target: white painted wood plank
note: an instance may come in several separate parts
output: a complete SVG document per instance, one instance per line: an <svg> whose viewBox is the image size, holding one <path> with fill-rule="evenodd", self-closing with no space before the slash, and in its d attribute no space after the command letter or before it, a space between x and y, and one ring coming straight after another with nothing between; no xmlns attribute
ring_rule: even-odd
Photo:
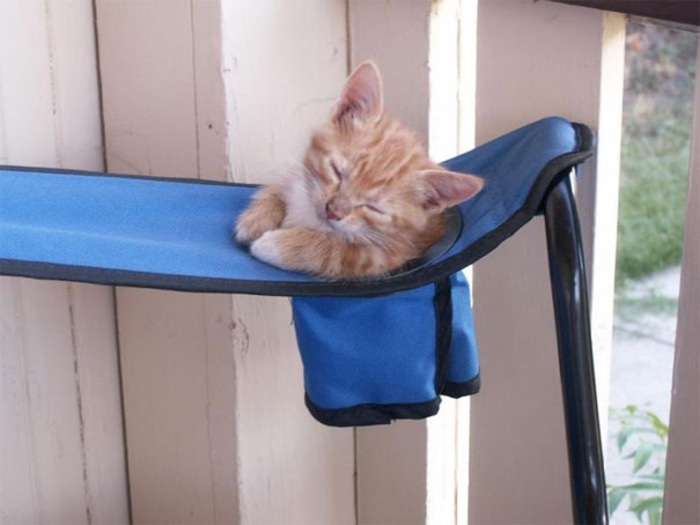
<svg viewBox="0 0 700 525"><path fill-rule="evenodd" d="M429 40L431 4L427 1L393 2L377 2L370 0L351 0L349 4L350 42L350 66L354 67L366 59L373 59L382 71L386 111L417 132L424 142L428 145L430 104ZM427 522L428 427L425 421L401 421L386 427L358 428L356 433L357 445L357 488L358 522L362 524L383 523L417 524Z"/></svg>
<svg viewBox="0 0 700 525"><path fill-rule="evenodd" d="M601 434L604 444L608 429L608 415L610 392L611 362L617 238L617 228L606 226L618 224L618 214L624 83L626 16L617 13L603 12L601 43L602 47L599 77L600 82L597 121L594 125L597 133L596 156L582 166L579 178L581 187L577 193L577 201L581 217L581 223L589 284L591 336L593 348Z"/></svg>
<svg viewBox="0 0 700 525"><path fill-rule="evenodd" d="M4 523L36 522L55 523L90 523L92 519L112 523L127 523L128 516L116 355L110 316L104 316L94 310L101 300L93 295L105 295L112 303L111 290L85 286L69 287L65 284L3 278L0 282L2 286L3 329L2 333L3 413L2 442L2 494Z"/></svg>
<svg viewBox="0 0 700 525"><path fill-rule="evenodd" d="M229 160L235 181L266 182L274 179L299 161L308 142L310 130L327 118L343 84L347 71L346 54L345 8L343 0L300 0L263 0L245 5L236 3L223 3L223 24L226 29L224 44L224 66L229 124Z"/></svg>
<svg viewBox="0 0 700 525"><path fill-rule="evenodd" d="M438 161L450 158L473 147L475 116L476 53L477 3L469 0L444 0L431 3L429 42L429 154ZM455 400L443 398L438 416L427 420L426 522L430 524L443 525L463 523L467 520L469 463L469 398Z"/></svg>
<svg viewBox="0 0 700 525"><path fill-rule="evenodd" d="M229 173L227 143L226 113L221 109L225 95L223 81L223 53L220 28L221 22L220 3L216 1L192 2L193 60L195 87L194 92L197 117L198 175L202 178L226 181Z"/></svg>
<svg viewBox="0 0 700 525"><path fill-rule="evenodd" d="M246 481L240 485L241 519L243 523L354 523L353 429L335 429L322 426L311 418L303 404L303 389L300 379L302 372L290 331L291 317L286 299L241 297L235 304L236 343L234 349L237 365L237 420L240 478ZM258 316L264 316L265 323L258 321Z"/></svg>
<svg viewBox="0 0 700 525"><path fill-rule="evenodd" d="M233 331L231 297L224 295L209 295L203 297L203 314L206 326L207 402L208 439L213 495L213 511L215 522L230 523L239 519L238 471L236 462L238 455L235 415L235 366L232 348L232 335ZM197 139L197 171L200 177L222 181L228 178L227 134L226 113L224 109L225 94L222 75L223 54L221 32L221 8L219 2L192 2L192 21Z"/></svg>
<svg viewBox="0 0 700 525"><path fill-rule="evenodd" d="M459 52L458 105L459 115L457 145L458 152L468 151L475 146L477 65L478 0L460 0L458 37ZM469 479L471 447L470 442L471 412L471 397L457 401L456 412L455 445L456 449L455 466L455 524L467 524L469 517L469 499L470 483ZM473 283L473 267L465 270L469 283Z"/></svg>
<svg viewBox="0 0 700 525"><path fill-rule="evenodd" d="M358 429L357 450L358 480L357 492L358 504L358 523L363 524L387 523L416 524L425 523L427 518L426 509L427 434L426 423L422 421L399 421L388 427L370 427Z"/></svg>
<svg viewBox="0 0 700 525"><path fill-rule="evenodd" d="M87 523L96 518L111 523L126 523L128 518L118 378L113 323L113 298L111 289L4 278L0 282L2 377L2 411L0 489L3 523ZM4 163L100 169L102 155L91 2L9 1L0 4L0 162Z"/></svg>
<svg viewBox="0 0 700 525"><path fill-rule="evenodd" d="M303 404L302 370L294 339L288 300L281 298L238 297L234 298L234 353L236 364L237 433L240 481L241 522L246 523L355 523L353 436L352 429L333 429L322 426L311 418ZM237 181L266 182L273 180L300 160L309 139L310 130L328 117L346 76L345 2L339 0L267 1L245 3L231 2L223 3L224 63L229 141L229 159L232 177Z"/></svg>
<svg viewBox="0 0 700 525"><path fill-rule="evenodd" d="M44 4L48 21L47 26L52 94L53 128L56 146L56 167L99 170L103 168L104 155L99 107L98 76L94 29L94 14L91 0L46 0Z"/></svg>
<svg viewBox="0 0 700 525"><path fill-rule="evenodd" d="M107 523L128 523L129 516L120 383L113 289L82 284L66 284L67 288L74 352L75 384L79 415L79 431L82 444L83 476L88 522ZM50 0L45 4L50 23L48 27L53 94L53 122L58 166L101 171L104 163L94 26L94 14L92 2L88 0L74 1L67 5L64 0Z"/></svg>
<svg viewBox="0 0 700 525"><path fill-rule="evenodd" d="M350 2L350 18L351 66L367 58L375 59L383 73L387 111L399 118L423 137L434 159L443 160L473 146L474 106L474 71L464 71L463 66L474 65L476 40L460 33L465 29L476 30L476 3L467 1L415 2L377 2L359 0ZM465 520L468 476L468 403L444 400L439 414L426 422L403 422L387 428L357 429L358 497L358 518L360 523L455 523L459 515ZM457 442L458 427L465 442Z"/></svg>
<svg viewBox="0 0 700 525"><path fill-rule="evenodd" d="M131 497L133 518L135 523L222 523L216 513L216 494L213 473L213 457L210 451L210 437L212 430L209 423L208 356L206 312L202 295L142 290L122 290L119 296L119 322ZM232 468L236 452L231 450L231 457L221 465ZM234 424L230 415L224 421ZM223 317L218 322L226 323Z"/></svg>
<svg viewBox="0 0 700 525"><path fill-rule="evenodd" d="M234 367L230 348L230 299L223 297L120 288L117 301L132 512L135 523L235 523L238 514L235 427ZM213 179L225 180L223 101L216 50L220 48L220 20L217 2L194 3L188 1L140 3L97 1L97 14L107 159L110 171L168 176L197 177L201 174ZM157 19L158 31L154 31L153 21Z"/></svg>
<svg viewBox="0 0 700 525"><path fill-rule="evenodd" d="M401 119L403 123L415 131L427 144L429 136L429 94L430 86L428 66L429 62L429 40L431 4L428 0L390 1L378 2L374 0L349 0L350 44L350 63L354 66L367 59L375 60L383 74L386 111Z"/></svg>
<svg viewBox="0 0 700 525"><path fill-rule="evenodd" d="M556 348L554 339L553 312L549 293L543 224L538 220L527 226L493 253L475 265L474 298L476 323L482 370L482 390L471 402L470 523L499 523L523 521L540 523L566 523L570 518L567 463ZM519 261L518 268L513 269L512 261ZM509 494L505 505L502 494ZM527 278L521 274L527 268Z"/></svg>
<svg viewBox="0 0 700 525"><path fill-rule="evenodd" d="M537 219L474 267L475 317L482 361L482 392L472 400L472 448L470 478L470 520L474 523L532 522L559 523L571 521L570 494L559 373L543 223ZM477 95L477 140L478 144L543 116L560 115L598 127L605 83L600 76L604 53L605 15L600 11L524 0L493 0L479 4ZM602 203L596 201L590 161L579 188L579 209L582 216L587 255L591 256L592 237L590 229ZM612 290L594 289L592 301L612 301ZM598 162L598 169L606 172L605 184L615 184L608 179L609 167ZM609 265L614 264L614 253L595 253L607 259ZM609 38L607 44L621 45L621 39ZM610 334L596 338L599 346ZM611 133L606 141L620 140ZM588 275L595 284L597 275Z"/></svg>
<svg viewBox="0 0 700 525"><path fill-rule="evenodd" d="M69 284L68 288L72 323L76 392L79 402L79 427L83 448L83 475L85 483L85 496L89 511L89 523L129 524L129 511L120 375L114 309L114 290L110 287L76 284Z"/></svg>
<svg viewBox="0 0 700 525"><path fill-rule="evenodd" d="M177 177L197 177L196 148L195 82L193 80L192 9L190 0L153 0L146 2L126 2L98 0L96 4L100 58L100 68L106 153L109 170L118 173L154 174ZM157 154L158 149L168 149L167 154Z"/></svg>
<svg viewBox="0 0 700 525"><path fill-rule="evenodd" d="M4 45L0 46L0 93L2 98L0 116L4 130L2 161L23 164L50 166L56 164L57 157L52 115L54 101L53 97L46 15L43 1L36 0L11 0L0 4L0 29ZM16 49L23 49L23 54L16 53Z"/></svg>
<svg viewBox="0 0 700 525"><path fill-rule="evenodd" d="M136 290L119 290L118 303L134 520L139 523L267 523L295 521L301 523L352 523L354 519L352 432L327 429L313 421L304 408L300 364L290 323L288 300L182 294ZM140 4L97 2L108 157L111 170L224 179L229 174L237 180L266 181L300 158L310 128L327 115L345 76L345 10L342 2L267 2L233 3L155 2ZM157 39L152 31L154 19L158 20Z"/></svg>
<svg viewBox="0 0 700 525"><path fill-rule="evenodd" d="M692 156L689 177L683 260L682 264L671 411L669 443L667 460L663 522L668 525L700 523L700 429L700 223L700 81L696 80ZM700 66L700 45L696 62Z"/></svg>
<svg viewBox="0 0 700 525"><path fill-rule="evenodd" d="M36 516L40 522L69 523L87 523L87 504L84 493L82 445L80 437L80 416L77 401L71 322L65 285L61 283L45 283L2 279L10 284L10 293L14 295L16 311L15 318L20 321L18 346L11 347L3 345L5 352L10 351L10 370L13 374L16 387L9 392L10 397L20 401L23 439L27 440L24 450L28 457L20 462L29 467L29 485L19 490L29 492L21 507L13 509L17 514L6 517L7 523ZM3 437L3 456L17 471L22 467L13 457L13 447L20 436L15 434L8 443ZM3 489L13 490L12 470L3 469ZM35 509L25 507L31 497Z"/></svg>
<svg viewBox="0 0 700 525"><path fill-rule="evenodd" d="M1 523L8 524L11 520L35 523L39 521L40 505L38 501L37 482L33 467L30 416L30 402L27 389L26 354L22 333L23 317L22 319L20 280L2 277L0 281L0 349L1 391L0 416L3 423L0 433L0 463L2 470L0 477L0 501L2 508Z"/></svg>

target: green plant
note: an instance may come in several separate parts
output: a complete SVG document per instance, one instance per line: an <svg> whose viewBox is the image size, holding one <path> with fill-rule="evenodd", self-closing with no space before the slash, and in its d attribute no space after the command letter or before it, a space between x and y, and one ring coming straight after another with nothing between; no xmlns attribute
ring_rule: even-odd
<svg viewBox="0 0 700 525"><path fill-rule="evenodd" d="M627 280L635 279L670 266L679 264L681 258L687 187L687 174L689 158L690 132L687 123L676 123L676 127L671 127L668 122L662 121L662 115L656 114L648 124L656 131L656 136L638 136L626 135L623 141L622 174L620 193L618 256L617 275L619 283L624 285Z"/></svg>
<svg viewBox="0 0 700 525"><path fill-rule="evenodd" d="M690 136L696 51L698 35L688 31L630 21L627 30L626 79L624 103L622 157L616 278L618 285L624 286L628 281L680 263L688 167L690 152Z"/></svg>
<svg viewBox="0 0 700 525"><path fill-rule="evenodd" d="M620 425L616 435L618 449L625 459L632 459L632 481L625 484L608 486L610 515L623 508L621 503L626 502L626 510L634 514L642 524L645 517L650 525L661 525L667 444L668 440L668 426L653 412L630 405L622 409L612 409L610 417L612 423Z"/></svg>

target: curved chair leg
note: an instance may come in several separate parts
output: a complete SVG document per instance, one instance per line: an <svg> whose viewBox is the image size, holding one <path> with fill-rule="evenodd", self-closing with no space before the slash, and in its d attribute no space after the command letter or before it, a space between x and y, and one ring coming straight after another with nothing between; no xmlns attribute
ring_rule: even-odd
<svg viewBox="0 0 700 525"><path fill-rule="evenodd" d="M551 282L557 330L560 369L566 422L574 522L590 524L608 524L606 491L595 385L586 277L578 216L570 177L566 177L552 189L545 201L545 219Z"/></svg>

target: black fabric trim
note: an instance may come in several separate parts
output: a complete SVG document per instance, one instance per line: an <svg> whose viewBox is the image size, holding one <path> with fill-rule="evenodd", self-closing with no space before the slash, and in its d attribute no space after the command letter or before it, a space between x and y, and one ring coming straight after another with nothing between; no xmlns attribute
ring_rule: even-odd
<svg viewBox="0 0 700 525"><path fill-rule="evenodd" d="M452 337L452 303L451 284L450 277L446 277L439 280L435 283L435 294L433 299L436 327L436 342L435 346L436 358L436 371L435 384L436 392L440 393L443 389L450 360L450 353Z"/></svg>
<svg viewBox="0 0 700 525"><path fill-rule="evenodd" d="M287 296L284 284L269 281L237 280L197 277L193 276L109 269L102 268L31 261L19 261L11 259L0 259L0 275L31 278L36 279L80 282L99 285L104 285L203 293L227 293L275 296Z"/></svg>
<svg viewBox="0 0 700 525"><path fill-rule="evenodd" d="M541 204L549 188L567 176L571 168L593 155L594 135L587 126L573 123L577 141L576 151L552 159L542 171L530 191L522 208L516 212L497 229L484 236L461 252L439 263L425 265L382 278L351 280L296 282L223 279L116 270L39 262L0 259L0 274L42 279L63 280L101 284L195 292L220 293L231 293L278 296L327 296L368 297L379 296L424 286L456 272L472 264L493 250L539 213ZM146 177L61 170L65 173L96 176L152 179ZM164 179L179 182L210 184L229 184L220 182L197 179ZM61 172L56 170L44 170L52 173ZM10 168L19 170L28 168Z"/></svg>
<svg viewBox="0 0 700 525"><path fill-rule="evenodd" d="M306 393L305 402L307 407L312 416L318 421L328 426L343 427L366 426L384 424L390 424L393 420L402 419L423 419L434 415L439 411L440 397L426 402L418 403L394 404L365 404L339 409L324 409L314 404Z"/></svg>
<svg viewBox="0 0 700 525"><path fill-rule="evenodd" d="M480 391L481 383L480 375L478 373L475 377L466 382L462 383L446 382L440 394L455 398L455 399L475 394Z"/></svg>

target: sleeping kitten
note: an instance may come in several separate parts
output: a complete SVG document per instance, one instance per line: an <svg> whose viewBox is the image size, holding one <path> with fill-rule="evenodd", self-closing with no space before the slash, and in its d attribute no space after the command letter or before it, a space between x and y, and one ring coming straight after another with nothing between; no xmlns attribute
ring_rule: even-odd
<svg viewBox="0 0 700 525"><path fill-rule="evenodd" d="M353 278L382 275L398 269L420 255L443 235L445 228L444 213L446 209L474 196L483 186L483 180L476 176L446 171L430 160L416 136L383 111L382 83L378 69L372 62L364 62L350 75L330 119L313 133L301 170L279 183L263 187L236 223L236 237L239 242L249 244L252 255L272 265L331 278Z"/></svg>

